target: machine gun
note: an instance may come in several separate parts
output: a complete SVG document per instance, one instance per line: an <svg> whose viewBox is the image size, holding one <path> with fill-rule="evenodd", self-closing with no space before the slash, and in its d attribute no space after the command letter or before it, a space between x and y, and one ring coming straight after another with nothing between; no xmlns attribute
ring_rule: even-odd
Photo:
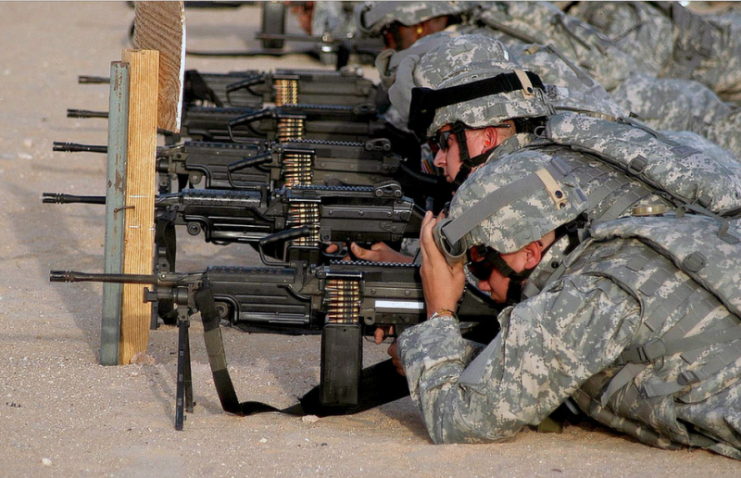
<svg viewBox="0 0 741 478"><path fill-rule="evenodd" d="M159 273L174 271L176 266L177 242L176 227L184 227L190 235L203 234L206 241L216 244L247 243L259 248L262 261L267 264L276 264L275 260L268 259L264 253L281 263L298 260L311 264L321 264L347 255L345 243L354 242L367 246L376 242L384 242L398 248L402 239L418 237L423 213L411 199L404 197L398 184L391 181L371 187L335 187L301 186L269 193L263 188L236 191L210 190L189 190L158 196L155 201L155 264ZM76 196L52 193L43 193L43 203L67 204L72 203L105 204L105 196ZM157 304L156 314L168 323L174 320L173 303L165 301ZM331 254L325 252L326 246L333 243L338 244L338 252Z"/></svg>
<svg viewBox="0 0 741 478"><path fill-rule="evenodd" d="M281 142L305 139L325 141L364 142L371 138L380 137L387 124L377 118L374 104L360 104L352 106L300 105L277 106L258 110L249 108L190 106L183 109L181 132L177 134L162 130L158 130L165 138L167 145L175 144L183 137L201 141L222 141L241 142L262 139ZM67 116L78 118L108 118L108 112L76 109L68 109Z"/></svg>
<svg viewBox="0 0 741 478"><path fill-rule="evenodd" d="M193 139L240 142L252 138L263 138L273 141L283 142L304 139L347 142L365 142L384 129L385 123L377 118L374 104L362 104L351 106L299 105L292 105L263 109L258 111L241 108L227 108L189 107L184 113L180 133Z"/></svg>
<svg viewBox="0 0 741 478"><path fill-rule="evenodd" d="M300 140L283 143L271 143L266 140L255 140L249 143L227 143L188 141L177 145L159 148L157 152L157 168L159 175L159 194L172 193L172 180L177 178L178 190L183 190L189 183L192 187L212 189L230 189L253 188L255 184L268 185L269 190L278 189L287 184L342 185L370 186L392 178L400 178L399 170L403 162L402 158L390 152L392 143L385 139L378 139L360 143L345 143L325 141ZM107 147L72 143L54 142L53 151L107 153ZM407 181L409 186L416 185L419 190L420 178L416 177ZM435 177L423 177L430 186L433 190Z"/></svg>
<svg viewBox="0 0 741 478"><path fill-rule="evenodd" d="M274 104L280 106L287 104L311 104L352 106L358 104L375 104L377 88L371 81L363 77L362 70L356 67L346 67L338 71L303 69L278 69L272 72L254 70L219 73L200 72L196 70L186 70L184 77L184 106L245 107L260 110L267 104ZM105 77L81 76L77 78L80 84L96 84L107 83L111 80Z"/></svg>
<svg viewBox="0 0 741 478"><path fill-rule="evenodd" d="M375 104L377 87L369 80L363 77L361 68L346 67L338 71L287 69L278 69L273 72L245 71L222 74L214 73L201 73L196 70L186 70L185 75L185 102L189 105L194 105L199 102L221 107L227 106L246 107L261 109L266 104L272 103L278 106L289 104L311 104L352 106L358 104Z"/></svg>
<svg viewBox="0 0 741 478"><path fill-rule="evenodd" d="M185 409L190 413L193 408L188 329L189 315L199 310L204 324L205 340L215 384L223 407L228 412L244 415L266 410L267 405L251 402L239 403L228 373L220 329L220 322L251 331L297 334L322 332L321 359L320 402L327 407L351 407L358 403L360 374L362 365L362 337L373 333L378 326L394 326L396 333L427 319L418 267L414 265L338 262L322 266L307 266L300 262L294 262L285 267L209 267L204 272L191 274L163 273L156 275L93 274L63 271L50 271L51 282L77 282L84 281L151 284L154 290L145 289L144 301L169 300L178 305L179 345L175 429L182 430ZM498 311L497 306L479 292L466 289L457 310L463 327L472 326L470 322L485 321L492 323Z"/></svg>

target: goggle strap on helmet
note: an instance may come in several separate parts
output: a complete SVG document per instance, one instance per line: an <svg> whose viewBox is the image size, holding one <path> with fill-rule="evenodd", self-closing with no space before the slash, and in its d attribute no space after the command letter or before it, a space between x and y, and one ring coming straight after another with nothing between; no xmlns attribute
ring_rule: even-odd
<svg viewBox="0 0 741 478"><path fill-rule="evenodd" d="M436 90L423 87L416 87L412 89L412 98L410 106L408 127L420 137L424 137L428 127L432 124L437 109L483 97L522 90L524 94L534 95L534 88L545 90L544 86L539 76L532 72L519 70L519 73L503 73L493 77L469 83ZM528 78L527 84L523 84L521 78Z"/></svg>
<svg viewBox="0 0 741 478"><path fill-rule="evenodd" d="M534 173L519 179L494 191L483 198L457 218L445 225L442 231L450 244L456 243L490 216L512 203L520 199L531 196L537 192L544 189L548 192L548 187L540 177L545 173ZM567 176L571 170L562 160L555 158L541 171L545 171L556 181L561 180Z"/></svg>

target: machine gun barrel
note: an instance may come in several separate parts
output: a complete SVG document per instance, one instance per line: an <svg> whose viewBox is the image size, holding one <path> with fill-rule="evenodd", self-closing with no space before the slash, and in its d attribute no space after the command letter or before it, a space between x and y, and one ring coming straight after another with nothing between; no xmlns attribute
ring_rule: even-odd
<svg viewBox="0 0 741 478"><path fill-rule="evenodd" d="M61 270L52 270L50 273L50 282L92 282L115 283L149 284L162 287L186 286L190 284L196 284L200 281L203 274L202 272L190 273L163 273L147 275L143 274L123 274L101 273L92 273Z"/></svg>
<svg viewBox="0 0 741 478"><path fill-rule="evenodd" d="M79 109L67 109L67 117L72 118L108 118L109 114L107 111L98 111Z"/></svg>
<svg viewBox="0 0 741 478"><path fill-rule="evenodd" d="M158 283L158 277L154 275L120 274L89 273L83 272L58 270L51 270L49 278L51 282L91 282L114 283L123 283L150 284L154 285Z"/></svg>
<svg viewBox="0 0 741 478"><path fill-rule="evenodd" d="M79 75L78 78L78 84L110 84L110 78L106 77L86 75Z"/></svg>
<svg viewBox="0 0 741 478"><path fill-rule="evenodd" d="M73 195L58 193L42 193L42 202L49 204L73 204L75 203L105 205L106 200L105 196L85 196Z"/></svg>
<svg viewBox="0 0 741 478"><path fill-rule="evenodd" d="M108 148L104 145L87 145L78 143L66 142L53 142L53 151L58 152L87 152L100 153L107 154Z"/></svg>

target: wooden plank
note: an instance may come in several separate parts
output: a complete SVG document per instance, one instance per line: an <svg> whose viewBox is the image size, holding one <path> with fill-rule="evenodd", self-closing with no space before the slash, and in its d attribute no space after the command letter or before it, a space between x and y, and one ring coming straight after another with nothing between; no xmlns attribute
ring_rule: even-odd
<svg viewBox="0 0 741 478"><path fill-rule="evenodd" d="M129 68L127 64L122 62L112 62L109 102L108 137L108 158L107 169L105 251L104 269L105 273L123 273L124 220L126 161L126 155L128 136ZM119 361L119 346L121 327L122 284L105 283L103 289L100 365L117 365Z"/></svg>
<svg viewBox="0 0 741 478"><path fill-rule="evenodd" d="M183 2L148 2L135 2L135 11L133 44L136 49L156 50L160 52L159 63L159 84L158 127L178 133L180 131L184 74L185 40L185 18Z"/></svg>
<svg viewBox="0 0 741 478"><path fill-rule="evenodd" d="M124 273L135 274L153 274L154 249L154 207L156 176L155 162L157 139L158 72L159 54L156 50L124 50L123 59L130 66L128 140L127 145L125 226L124 231ZM148 343L152 304L143 302L144 285L126 284L123 288L122 320L119 363L128 364L132 356L139 352L146 352Z"/></svg>

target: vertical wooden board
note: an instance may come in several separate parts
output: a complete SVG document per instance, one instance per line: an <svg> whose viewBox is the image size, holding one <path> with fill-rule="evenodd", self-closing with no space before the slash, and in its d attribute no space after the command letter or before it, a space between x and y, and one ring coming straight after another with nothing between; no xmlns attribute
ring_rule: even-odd
<svg viewBox="0 0 741 478"><path fill-rule="evenodd" d="M126 209L124 231L124 273L135 274L152 274L154 251L154 207L156 178L157 110L159 53L154 50L124 50L123 59L129 64L130 76L129 113L126 176ZM120 364L129 364L132 356L139 352L146 352L148 341L151 316L151 304L143 302L144 285L126 284L123 288L122 319L120 350Z"/></svg>
<svg viewBox="0 0 741 478"><path fill-rule="evenodd" d="M129 66L123 62L112 62L109 103L106 206L105 257L104 272L118 274L123 273L123 260L125 200L126 153L128 139L129 79ZM122 284L106 283L103 288L100 361L101 365L117 365L119 361L119 347L121 327Z"/></svg>
<svg viewBox="0 0 741 478"><path fill-rule="evenodd" d="M184 74L185 38L185 19L183 2L135 2L135 11L133 44L136 49L156 50L160 52L159 67L158 127L177 133L180 129Z"/></svg>

